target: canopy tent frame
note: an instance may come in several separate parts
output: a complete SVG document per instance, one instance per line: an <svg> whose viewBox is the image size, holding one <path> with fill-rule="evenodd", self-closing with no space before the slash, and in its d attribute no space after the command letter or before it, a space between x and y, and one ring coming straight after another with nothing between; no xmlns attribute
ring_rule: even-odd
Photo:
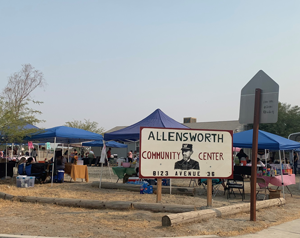
<svg viewBox="0 0 300 238"><path fill-rule="evenodd" d="M284 186L282 168L282 164L281 151L288 150L290 150L300 148L300 143L287 139L277 135L260 130L259 129L258 136L258 149L262 149L277 150L279 151L279 155L281 172L281 181L283 194L283 198L285 196L284 191ZM246 148L252 148L252 142L253 130L247 130L249 131L238 132L240 133L235 133L233 136L233 146L235 147Z"/></svg>

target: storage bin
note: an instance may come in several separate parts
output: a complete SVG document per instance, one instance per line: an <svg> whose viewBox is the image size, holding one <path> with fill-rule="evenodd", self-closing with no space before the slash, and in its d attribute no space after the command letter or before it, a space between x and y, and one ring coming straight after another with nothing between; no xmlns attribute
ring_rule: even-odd
<svg viewBox="0 0 300 238"><path fill-rule="evenodd" d="M31 177L27 177L28 181L28 187L34 187L35 181L35 176L29 176Z"/></svg>
<svg viewBox="0 0 300 238"><path fill-rule="evenodd" d="M22 187L22 183L24 186L25 181L24 181L22 180L27 178L27 176L26 175L22 176L23 175L20 175L16 177L16 186L18 187ZM23 183L21 182L23 181Z"/></svg>

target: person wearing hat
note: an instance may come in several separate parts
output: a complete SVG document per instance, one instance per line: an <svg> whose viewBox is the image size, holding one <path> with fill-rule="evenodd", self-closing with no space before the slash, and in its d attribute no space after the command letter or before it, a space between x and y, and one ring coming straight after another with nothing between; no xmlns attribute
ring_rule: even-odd
<svg viewBox="0 0 300 238"><path fill-rule="evenodd" d="M200 170L199 163L196 161L192 159L191 158L192 153L193 155L193 150L192 146L194 145L191 144L183 144L181 149L182 151L183 159L175 163L175 165L174 169L189 170L193 169L194 170Z"/></svg>

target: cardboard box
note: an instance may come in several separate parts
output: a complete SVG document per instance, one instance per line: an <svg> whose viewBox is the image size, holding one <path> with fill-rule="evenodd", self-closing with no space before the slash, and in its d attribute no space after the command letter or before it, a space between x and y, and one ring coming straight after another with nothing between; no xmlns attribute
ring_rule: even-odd
<svg viewBox="0 0 300 238"><path fill-rule="evenodd" d="M269 199L280 198L281 196L281 190L269 189Z"/></svg>

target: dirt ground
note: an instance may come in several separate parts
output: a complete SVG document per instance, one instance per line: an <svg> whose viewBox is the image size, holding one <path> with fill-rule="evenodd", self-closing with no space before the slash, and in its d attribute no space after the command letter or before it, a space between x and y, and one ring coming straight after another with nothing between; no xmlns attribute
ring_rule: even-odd
<svg viewBox="0 0 300 238"><path fill-rule="evenodd" d="M0 199L0 233L11 234L74 237L143 237L186 236L207 235L232 236L254 232L291 220L300 218L300 191L298 185L289 186L294 196L286 195L287 204L283 206L259 210L257 213L257 221L253 222L249 221L250 217L249 213L236 214L228 217L212 219L198 223L192 223L179 225L172 227L162 227L161 219L166 213L155 213L139 210L122 211L112 210L97 210L65 207L54 205L13 202ZM106 201L121 201L144 202L155 203L156 198L154 194L141 194L134 192L120 190L100 189L92 187L91 183L79 182L66 182L62 184L54 184L52 188L50 184L37 185L33 188L18 188L9 180L0 180L0 191L13 195L68 198L92 199ZM201 194L194 197L190 196L162 194L162 203L175 204L195 205L201 207L207 204L205 189ZM235 204L242 203L241 195L231 196L230 200L224 195L221 187L219 192L213 199L213 207L217 207ZM248 204L250 200L250 183L246 180L246 198L243 202ZM185 185L189 184L189 180L172 180L173 185ZM92 173L89 180L98 180L97 176L93 179ZM299 183L299 177L297 177L297 183Z"/></svg>

